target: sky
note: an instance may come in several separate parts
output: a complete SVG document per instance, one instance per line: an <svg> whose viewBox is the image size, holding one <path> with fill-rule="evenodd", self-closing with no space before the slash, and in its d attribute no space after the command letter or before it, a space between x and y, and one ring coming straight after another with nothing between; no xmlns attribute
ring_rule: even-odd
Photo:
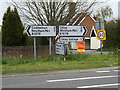
<svg viewBox="0 0 120 90"><path fill-rule="evenodd" d="M111 7L113 12L113 18L117 19L118 17L118 3L120 0L103 0L101 1L106 1L108 2L104 4L107 5ZM0 25L2 25L2 18L4 14L7 9L8 6L11 6L7 3L11 1L9 0L0 0ZM104 6L104 5L103 4L103 6ZM101 6L100 5L100 7L101 7Z"/></svg>

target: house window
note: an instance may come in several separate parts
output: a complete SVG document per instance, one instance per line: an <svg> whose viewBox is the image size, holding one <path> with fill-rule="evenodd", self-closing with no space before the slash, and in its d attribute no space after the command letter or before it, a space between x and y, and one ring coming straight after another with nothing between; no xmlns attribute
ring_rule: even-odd
<svg viewBox="0 0 120 90"><path fill-rule="evenodd" d="M96 37L94 30L92 30L91 38L92 37Z"/></svg>

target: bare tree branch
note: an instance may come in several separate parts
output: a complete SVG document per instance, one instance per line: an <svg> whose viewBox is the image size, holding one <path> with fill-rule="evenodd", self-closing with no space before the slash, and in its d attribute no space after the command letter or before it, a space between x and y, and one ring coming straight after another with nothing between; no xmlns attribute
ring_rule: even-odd
<svg viewBox="0 0 120 90"><path fill-rule="evenodd" d="M37 1L30 0L25 2L18 2L20 3L13 1L15 0L12 0L12 5L16 7L17 9L18 7L18 10L23 19L28 22L28 21L34 24L39 25L54 25L58 26L58 24L65 24L70 23L70 22L75 15L79 13L87 13L91 14L92 10L91 9L96 3L95 1L91 2L92 3L84 2L79 2L81 1L74 3L75 2L66 2L63 0L60 1L62 2L55 2L55 0L50 0L50 2L46 2L44 1L40 2L39 0ZM73 3L74 6L75 4L75 8L72 9L72 4L70 3ZM71 6L71 10L69 10L70 8Z"/></svg>

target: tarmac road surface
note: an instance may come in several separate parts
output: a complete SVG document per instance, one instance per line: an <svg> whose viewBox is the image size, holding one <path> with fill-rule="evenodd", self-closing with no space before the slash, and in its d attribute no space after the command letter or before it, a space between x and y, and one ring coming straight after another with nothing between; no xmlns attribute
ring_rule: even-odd
<svg viewBox="0 0 120 90"><path fill-rule="evenodd" d="M119 78L118 72L120 72L120 71L116 69L116 70L114 69L112 70L100 70L85 72L75 72L59 74L54 74L56 73L47 75L27 76L13 77L2 78L2 88L118 88L118 85L120 85L120 83L118 83L118 76Z"/></svg>
<svg viewBox="0 0 120 90"><path fill-rule="evenodd" d="M85 54L101 54L101 51L91 50L85 50ZM74 53L72 54L77 54L78 53L77 50L70 50L68 51ZM115 53L113 52L108 52L102 51L102 54L106 54Z"/></svg>

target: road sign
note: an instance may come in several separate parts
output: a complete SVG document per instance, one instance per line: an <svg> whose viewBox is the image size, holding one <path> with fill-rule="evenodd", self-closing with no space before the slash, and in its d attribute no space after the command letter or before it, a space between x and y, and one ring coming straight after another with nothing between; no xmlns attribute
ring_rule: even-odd
<svg viewBox="0 0 120 90"><path fill-rule="evenodd" d="M105 30L97 30L97 39L100 40L106 40L106 34Z"/></svg>
<svg viewBox="0 0 120 90"><path fill-rule="evenodd" d="M94 22L96 23L96 30L104 30L104 22L102 21L98 21Z"/></svg>
<svg viewBox="0 0 120 90"><path fill-rule="evenodd" d="M60 37L60 42L84 42L84 37Z"/></svg>
<svg viewBox="0 0 120 90"><path fill-rule="evenodd" d="M64 48L64 44L62 43L56 43L56 54L60 54L64 55L64 50L65 52Z"/></svg>
<svg viewBox="0 0 120 90"><path fill-rule="evenodd" d="M86 35L88 31L86 27L87 26L66 26L62 25L60 26L59 27L59 36L85 36Z"/></svg>
<svg viewBox="0 0 120 90"><path fill-rule="evenodd" d="M77 49L78 53L85 53L85 42L78 42L78 51Z"/></svg>
<svg viewBox="0 0 120 90"><path fill-rule="evenodd" d="M28 36L31 36L35 37L40 36L44 37L48 36L52 37L50 36L56 36L56 26L36 26L32 25L34 26L28 26L26 29L26 31Z"/></svg>

